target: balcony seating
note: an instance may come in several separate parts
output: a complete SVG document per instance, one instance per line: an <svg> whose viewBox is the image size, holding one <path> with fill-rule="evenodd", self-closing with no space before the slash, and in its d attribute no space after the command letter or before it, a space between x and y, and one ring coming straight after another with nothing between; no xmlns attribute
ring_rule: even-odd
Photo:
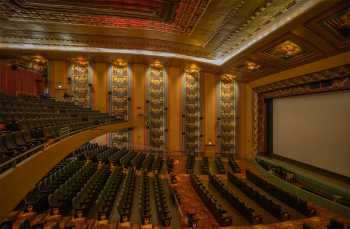
<svg viewBox="0 0 350 229"><path fill-rule="evenodd" d="M290 218L290 216L287 211L284 210L281 205L280 205L276 203L265 195L261 193L254 189L246 183L241 180L232 174L228 172L228 180L238 188L245 194L249 197L256 202L266 210L272 214L272 215L281 220L286 220Z"/></svg>
<svg viewBox="0 0 350 229"><path fill-rule="evenodd" d="M150 224L152 219L150 203L150 180L148 176L146 175L145 174L142 178L142 183L140 188L140 192L138 197L139 199L138 208L140 212L141 221L143 225L148 224Z"/></svg>
<svg viewBox="0 0 350 229"><path fill-rule="evenodd" d="M186 173L190 173L189 174L193 173L194 166L195 162L195 156L191 155L189 155L187 156L186 165Z"/></svg>
<svg viewBox="0 0 350 229"><path fill-rule="evenodd" d="M251 208L245 203L237 197L236 197L234 193L229 190L219 178L214 175L210 174L209 175L209 181L221 194L228 202L229 203L235 208L252 224L258 224L262 223L263 219L261 215L256 214L255 210Z"/></svg>
<svg viewBox="0 0 350 229"><path fill-rule="evenodd" d="M163 187L162 182L159 176L157 175L156 174L153 189L154 187L154 196L156 204L157 213L158 215L162 226L166 227L170 226L171 222L171 216L170 211L168 207L167 198Z"/></svg>
<svg viewBox="0 0 350 229"><path fill-rule="evenodd" d="M307 216L311 216L316 214L316 213L315 209L309 207L306 201L303 200L296 196L291 194L272 184L248 170L246 172L247 179L263 189L264 190L271 195L287 204L297 210L301 213Z"/></svg>
<svg viewBox="0 0 350 229"><path fill-rule="evenodd" d="M229 165L233 172L234 173L240 173L241 171L240 167L239 166L233 157L230 157L229 160Z"/></svg>
<svg viewBox="0 0 350 229"><path fill-rule="evenodd" d="M208 208L213 215L220 226L228 226L232 225L232 218L228 216L226 211L218 202L208 191L201 182L198 176L192 174L191 176L190 174L191 183L197 193Z"/></svg>
<svg viewBox="0 0 350 229"><path fill-rule="evenodd" d="M55 101L53 98L43 98L28 96L8 96L4 95L0 97L0 165L16 157L16 164L32 154L27 153L30 149L32 152L34 148L40 144L51 139L57 139L64 133L71 131L75 131L95 125L117 121L118 119L107 114L80 107L71 103ZM0 167L1 173L12 166L6 164ZM28 155L18 157L26 153Z"/></svg>
<svg viewBox="0 0 350 229"><path fill-rule="evenodd" d="M205 175L208 175L209 173L209 162L208 157L203 157L201 167L201 173Z"/></svg>
<svg viewBox="0 0 350 229"><path fill-rule="evenodd" d="M121 193L121 199L118 205L118 210L120 217L120 222L129 222L130 220L131 213L131 209L133 202L133 197L135 186L136 175L135 174L135 170L131 168L129 168L128 173L125 184L122 188Z"/></svg>
<svg viewBox="0 0 350 229"><path fill-rule="evenodd" d="M225 168L223 163L221 157L216 157L215 159L215 163L217 170L219 174L225 174Z"/></svg>

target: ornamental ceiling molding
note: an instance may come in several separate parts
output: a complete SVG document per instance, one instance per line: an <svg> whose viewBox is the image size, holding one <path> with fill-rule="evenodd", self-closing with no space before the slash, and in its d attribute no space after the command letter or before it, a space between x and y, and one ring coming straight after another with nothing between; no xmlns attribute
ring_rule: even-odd
<svg viewBox="0 0 350 229"><path fill-rule="evenodd" d="M4 15L2 15L10 20L22 21L29 20L33 22L42 23L58 23L76 25L83 25L105 27L123 28L126 29L131 28L135 29L150 30L169 33L191 33L197 22L205 11L210 1L211 0L203 0L191 1L181 0L178 4L173 20L169 22L166 22L145 17L141 15L137 18L128 18L124 16L120 12L114 11L114 16L105 13L104 15L93 13L93 9L89 9L83 5L76 4L74 8L65 7L62 5L51 4L33 0L5 0L1 7ZM35 7L27 7L31 6L35 5Z"/></svg>
<svg viewBox="0 0 350 229"><path fill-rule="evenodd" d="M350 65L345 65L341 66L329 69L300 76L290 79L288 79L280 81L270 84L255 88L254 91L259 94L263 94L271 92L278 90L282 90L286 88L295 87L301 85L309 84L314 82L318 82L328 80L332 80L338 78L342 78L349 77L350 69Z"/></svg>
<svg viewBox="0 0 350 229"><path fill-rule="evenodd" d="M122 17L112 20L111 16L98 17L94 15L83 15L66 11L54 12L49 10L29 9L23 8L13 2L18 0L4 0L0 5L1 20L4 37L0 42L0 48L9 49L30 49L51 50L60 46L60 51L69 51L69 47L73 47L77 50L84 52L102 52L118 54L123 49L122 53L138 54L147 53L161 57L176 57L220 66L227 62L246 49L255 44L324 0L305 1L299 0L261 0L262 6L243 16L239 13L252 2L243 0L232 9L228 9L224 26L218 26L210 40L205 46L195 45L189 41L196 39L196 27L204 14L211 14L206 10L211 0L201 0L193 1L181 0L179 4L190 4L184 9L178 8L177 13L181 11L181 19L174 19L176 26L168 26L161 22L152 20L147 25L143 24L145 20L133 19L136 23L135 28L144 33L149 30L164 32L164 36L160 34L159 39L114 36L106 35L106 36L89 34L85 32L78 35L70 33L64 34L58 32L50 33L46 29L55 24L59 27L50 27L56 30L66 25L84 25L92 27L99 27L108 29L123 28L132 28L127 19ZM175 33L187 34L188 38L183 40L179 43L179 39L169 40L168 35L175 31ZM24 22L28 26L26 31L19 31L17 22ZM233 25L234 18L240 19L238 24ZM38 0L20 0L24 1L40 1ZM22 42L25 46L17 45ZM35 27L40 30L33 31Z"/></svg>
<svg viewBox="0 0 350 229"><path fill-rule="evenodd" d="M223 37L223 39L220 39L220 43L208 44L213 46L213 50L217 53L218 57L222 57L229 52L237 48L244 42L248 40L252 37L259 31L267 25L275 22L278 17L284 13L288 12L289 8L290 8L296 4L296 0L267 0L262 4L255 9L253 9L251 13L244 18L246 20L237 20L238 14L241 10L237 9L235 16L236 20L232 19L227 21L222 30L217 32L216 37L220 37L222 31L225 31L225 28L231 28L230 33ZM240 5L236 6L239 7Z"/></svg>
<svg viewBox="0 0 350 229"><path fill-rule="evenodd" d="M310 1L296 0L274 0L266 4L266 6L262 7L250 18L237 30L232 31L231 37L229 36L226 42L216 48L216 52L223 54L220 56L215 59L220 59L222 64L228 63L232 59L246 49L252 46L280 28L286 25L294 19L321 3L324 0L314 0Z"/></svg>
<svg viewBox="0 0 350 229"><path fill-rule="evenodd" d="M39 9L44 6L49 9L54 10L61 9L74 12L81 11L82 9L89 14L100 15L106 15L126 17L147 19L167 22L173 20L177 8L179 4L180 0L150 0L146 1L114 0L81 0L77 1L63 0L12 0L17 4L25 8L30 8Z"/></svg>
<svg viewBox="0 0 350 229"><path fill-rule="evenodd" d="M50 33L37 31L35 32L19 30L0 30L2 37L1 42L10 44L13 43L20 43L36 45L58 46L69 47L84 47L112 49L128 49L131 45L135 51L148 48L152 50L179 54L197 57L205 56L209 55L208 51L204 51L202 48L179 43L169 42L164 43L159 40L148 39L145 41L144 39L136 38L119 37L111 36L106 40L105 38L98 36L74 34Z"/></svg>

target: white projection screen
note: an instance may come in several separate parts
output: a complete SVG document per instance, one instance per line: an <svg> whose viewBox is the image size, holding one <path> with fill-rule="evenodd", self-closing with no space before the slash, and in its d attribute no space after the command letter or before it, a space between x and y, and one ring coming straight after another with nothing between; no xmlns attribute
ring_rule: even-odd
<svg viewBox="0 0 350 229"><path fill-rule="evenodd" d="M343 92L312 95L307 95L273 99L273 153L293 160L301 162L345 176L350 177L350 91Z"/></svg>

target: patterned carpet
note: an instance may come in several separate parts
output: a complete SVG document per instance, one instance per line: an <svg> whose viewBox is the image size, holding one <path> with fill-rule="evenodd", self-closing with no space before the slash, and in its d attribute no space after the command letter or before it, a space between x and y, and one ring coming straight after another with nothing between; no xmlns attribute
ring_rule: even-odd
<svg viewBox="0 0 350 229"><path fill-rule="evenodd" d="M198 228L215 228L219 227L216 221L212 215L201 200L199 196L197 195L190 182L190 179L188 175L179 175L177 176L178 180L178 183L176 187L176 191L177 190L181 200L181 208L184 214L189 213L194 213L196 216L198 220L199 218Z"/></svg>

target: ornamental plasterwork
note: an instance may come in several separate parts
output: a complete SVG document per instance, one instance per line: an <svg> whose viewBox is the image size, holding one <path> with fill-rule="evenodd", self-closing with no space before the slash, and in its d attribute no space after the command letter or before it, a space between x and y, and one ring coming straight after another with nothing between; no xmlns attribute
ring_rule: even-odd
<svg viewBox="0 0 350 229"><path fill-rule="evenodd" d="M278 16L282 14L287 12L296 2L295 0L273 0L269 1L265 1L265 4L258 8L248 16L248 18L241 23L236 25L232 25L236 22L232 21L228 23L226 27L233 27L230 33L222 42L225 42L221 45L217 43L214 49L217 56L224 56L228 52L240 46L244 42L250 39L257 32L267 25L267 24L274 23Z"/></svg>
<svg viewBox="0 0 350 229"><path fill-rule="evenodd" d="M6 44L18 44L55 45L99 48L106 47L114 49L145 50L183 54L193 57L203 58L198 61L219 65L231 58L231 52L245 46L247 42L255 40L257 35L267 27L277 28L286 21L290 20L289 14L296 10L300 15L312 6L309 1L287 0L259 0L255 1L241 0L222 0L218 1L208 0L180 0L176 9L176 15L168 22L146 18L132 18L115 16L114 12L103 15L69 10L65 6L61 11L56 8L26 7L21 6L21 2L43 2L43 0L3 0L0 4L0 32L4 34L1 43ZM315 0L314 6L321 0ZM299 14L293 14L294 18ZM63 2L67 0L59 0Z"/></svg>

